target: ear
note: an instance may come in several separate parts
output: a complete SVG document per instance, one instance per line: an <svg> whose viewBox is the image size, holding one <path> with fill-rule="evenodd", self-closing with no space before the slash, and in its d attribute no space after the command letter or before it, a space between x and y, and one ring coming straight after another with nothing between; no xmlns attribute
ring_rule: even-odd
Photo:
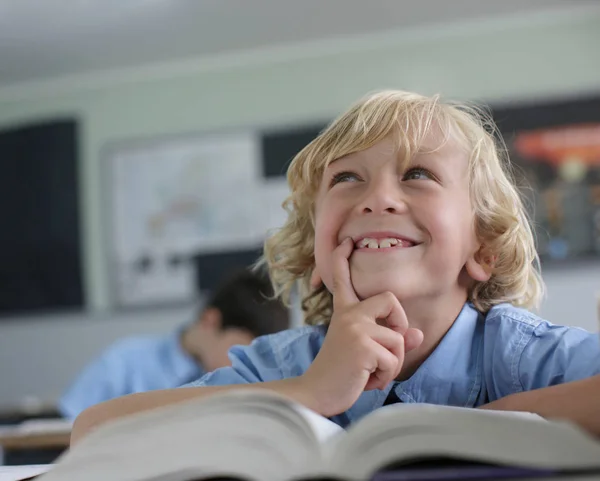
<svg viewBox="0 0 600 481"><path fill-rule="evenodd" d="M200 319L200 323L203 328L216 331L220 330L222 325L222 316L220 310L214 307L209 307L203 311Z"/></svg>
<svg viewBox="0 0 600 481"><path fill-rule="evenodd" d="M482 245L474 254L470 256L465 265L468 274L474 281L485 282L489 280L492 274L496 259L496 256L492 254Z"/></svg>
<svg viewBox="0 0 600 481"><path fill-rule="evenodd" d="M320 287L322 283L322 279L316 267L315 267L311 275L310 282L310 286L314 289L316 289Z"/></svg>

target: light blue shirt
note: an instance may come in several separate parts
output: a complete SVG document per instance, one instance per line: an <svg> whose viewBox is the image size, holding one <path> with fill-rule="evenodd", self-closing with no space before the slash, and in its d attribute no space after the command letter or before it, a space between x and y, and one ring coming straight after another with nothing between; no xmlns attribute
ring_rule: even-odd
<svg viewBox="0 0 600 481"><path fill-rule="evenodd" d="M330 419L344 427L381 406L392 389L403 403L425 403L469 407L475 407L512 394L585 378L600 373L600 346L599 337L582 329L554 325L525 310L506 304L495 306L484 316L467 303L448 332L434 351L407 381L390 383L385 390L365 391L349 410ZM235 346L229 353L233 366L219 369L186 386L209 386L273 381L298 376L305 372L318 353L326 335L326 326L308 326L258 338L248 347Z"/></svg>
<svg viewBox="0 0 600 481"><path fill-rule="evenodd" d="M180 342L181 330L177 331L167 336L159 337L137 337L120 340L112 345L95 361L88 366L59 401L58 408L63 416L73 419L83 410L95 404L117 397L133 393L161 389L175 388L201 377L205 372L197 362L182 349Z"/></svg>

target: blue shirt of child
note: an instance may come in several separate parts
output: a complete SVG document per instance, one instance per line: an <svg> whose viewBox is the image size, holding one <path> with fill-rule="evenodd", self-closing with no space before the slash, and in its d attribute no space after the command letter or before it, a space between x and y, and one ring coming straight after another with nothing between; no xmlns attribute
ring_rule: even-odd
<svg viewBox="0 0 600 481"><path fill-rule="evenodd" d="M598 335L579 328L554 325L525 310L506 304L495 306L485 315L478 312L471 304L467 303L448 332L434 351L408 380L392 383L384 390L365 391L348 411L330 418L343 428L383 405L392 388L403 403L426 403L467 407L475 407L511 394L577 380L600 373L600 344ZM326 334L326 326L308 326L258 338L249 346L235 346L229 353L233 365L207 374L184 387L224 385L274 381L301 375L305 372L318 353Z"/></svg>
<svg viewBox="0 0 600 481"><path fill-rule="evenodd" d="M166 336L156 336L134 337L119 340L112 345L96 360L85 369L59 401L58 409L65 418L74 419L83 410L95 404L117 397L133 393L178 387L202 376L206 371L182 349L180 341L181 329Z"/></svg>

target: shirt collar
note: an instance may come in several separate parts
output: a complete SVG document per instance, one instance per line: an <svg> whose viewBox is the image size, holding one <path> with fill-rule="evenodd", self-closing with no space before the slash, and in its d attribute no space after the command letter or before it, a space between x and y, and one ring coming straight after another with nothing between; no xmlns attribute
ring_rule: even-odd
<svg viewBox="0 0 600 481"><path fill-rule="evenodd" d="M451 327L433 352L408 380L389 384L385 390L376 390L363 393L355 405L346 412L348 422L355 421L375 409L382 406L391 389L395 389L400 401L408 403L425 403L469 407L475 406L481 389L482 378L483 333L485 318L470 303L466 303Z"/></svg>
<svg viewBox="0 0 600 481"><path fill-rule="evenodd" d="M468 407L474 406L480 391L482 379L483 332L485 319L470 303L466 303L455 321L434 351L408 380L398 383L396 387L398 397L404 402L413 402L439 404Z"/></svg>

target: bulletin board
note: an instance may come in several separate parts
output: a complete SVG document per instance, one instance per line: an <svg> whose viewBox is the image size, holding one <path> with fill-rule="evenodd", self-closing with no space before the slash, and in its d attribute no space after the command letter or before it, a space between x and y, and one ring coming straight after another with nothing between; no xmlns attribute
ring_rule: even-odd
<svg viewBox="0 0 600 481"><path fill-rule="evenodd" d="M526 102L494 108L493 114L504 139L517 176L525 180L523 194L527 199L536 234L538 251L542 261L555 265L584 259L600 260L600 96L587 96L570 99Z"/></svg>

